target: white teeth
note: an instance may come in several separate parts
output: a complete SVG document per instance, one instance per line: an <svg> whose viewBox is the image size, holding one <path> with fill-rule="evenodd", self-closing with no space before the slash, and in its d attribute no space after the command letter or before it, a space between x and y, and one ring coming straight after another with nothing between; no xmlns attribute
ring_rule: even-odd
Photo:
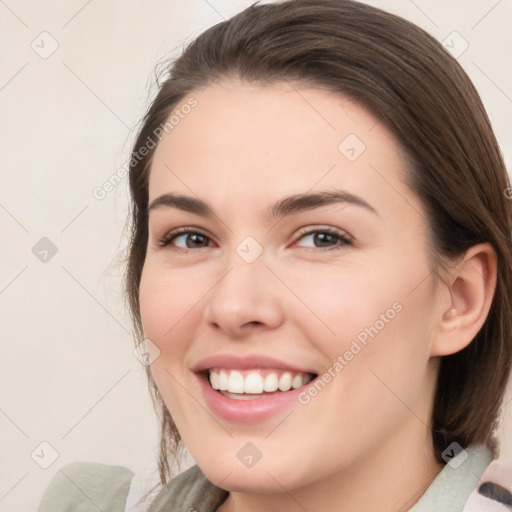
<svg viewBox="0 0 512 512"><path fill-rule="evenodd" d="M303 384L303 380L302 375L298 374L299 375L295 375L292 381L292 388L295 389L301 387Z"/></svg>
<svg viewBox="0 0 512 512"><path fill-rule="evenodd" d="M222 370L221 370L219 374L218 383L218 389L221 390L227 390L228 388L228 375L226 371Z"/></svg>
<svg viewBox="0 0 512 512"><path fill-rule="evenodd" d="M266 376L264 382L264 388L263 388L265 392L273 392L277 391L278 387L278 377L276 373L273 373Z"/></svg>
<svg viewBox="0 0 512 512"><path fill-rule="evenodd" d="M292 385L292 376L290 372L286 372L280 377L279 382L279 389L284 392L288 391L291 389Z"/></svg>
<svg viewBox="0 0 512 512"><path fill-rule="evenodd" d="M237 371L231 371L229 375L228 386L227 390L231 393L244 393L245 390L244 379L243 375Z"/></svg>
<svg viewBox="0 0 512 512"><path fill-rule="evenodd" d="M260 374L255 372L251 372L246 376L245 381L244 392L254 394L261 394L264 388L263 383L263 379Z"/></svg>
<svg viewBox="0 0 512 512"><path fill-rule="evenodd" d="M209 377L210 383L213 389L221 391L224 395L237 394L260 395L264 392L271 393L278 391L284 392L301 387L312 379L313 375L304 373L293 373L289 371L270 371L264 378L259 371L254 371L244 372L236 370L226 369L216 369L209 372Z"/></svg>
<svg viewBox="0 0 512 512"><path fill-rule="evenodd" d="M219 390L219 374L216 372L212 372L210 375L210 382L213 389L218 390Z"/></svg>

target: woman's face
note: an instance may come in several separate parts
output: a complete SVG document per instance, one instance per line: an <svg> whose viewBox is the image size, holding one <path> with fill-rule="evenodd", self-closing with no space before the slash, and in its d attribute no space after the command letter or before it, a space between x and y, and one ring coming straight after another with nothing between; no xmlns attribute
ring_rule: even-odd
<svg viewBox="0 0 512 512"><path fill-rule="evenodd" d="M434 283L427 254L427 236L422 204L402 181L407 166L393 135L366 109L334 93L282 83L265 87L227 80L199 91L180 103L172 127L156 147L149 178L149 242L140 287L141 311L145 335L155 352L161 351L150 367L158 387L189 451L209 479L229 490L269 492L295 489L347 472L353 473L400 459L402 465L431 451L429 421L438 360L430 356L435 331L433 321L441 300ZM193 108L182 108L188 99Z"/></svg>

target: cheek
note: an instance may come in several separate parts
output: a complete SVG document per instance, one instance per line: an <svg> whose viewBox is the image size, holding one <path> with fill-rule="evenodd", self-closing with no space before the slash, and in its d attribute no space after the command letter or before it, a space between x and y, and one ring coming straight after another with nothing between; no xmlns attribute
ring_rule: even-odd
<svg viewBox="0 0 512 512"><path fill-rule="evenodd" d="M295 290L324 323L311 314L294 317L301 322L301 328L326 357L327 365L320 377L325 384L305 392L300 399L306 415L324 418L323 424L335 431L343 432L347 439L365 438L367 443L377 445L384 436L399 428L401 424L411 420L421 426L417 418L428 424L429 391L432 385L429 367L430 305L434 297L428 283L424 283L411 292L410 282L418 282L412 271L401 279L392 278L399 274L385 271L380 273L348 274L342 279L322 279L317 281L318 287L296 286ZM332 454L326 454L326 459L335 465L341 453L333 449ZM409 406L415 411L412 415Z"/></svg>
<svg viewBox="0 0 512 512"><path fill-rule="evenodd" d="M387 267L375 265L365 268L318 267L314 273L307 273L309 279L300 279L290 271L286 278L297 299L290 299L287 315L293 311L293 322L299 325L302 332L326 356L326 360L332 367L341 355L343 368L339 364L332 370L337 374L343 370L344 380L353 382L368 378L370 368L381 371L387 382L403 387L417 378L421 380L429 359L429 350L431 335L431 315L435 296L428 279L424 280L429 270L421 265L405 268L396 264Z"/></svg>
<svg viewBox="0 0 512 512"><path fill-rule="evenodd" d="M349 348L350 341L359 336L363 342L366 330L376 323L379 331L385 327L380 315L384 315L384 320L394 320L397 310L393 306L400 298L400 285L388 278L389 272L377 272L370 267L364 268L323 265L308 271L294 272L290 270L285 278L295 297L290 297L288 304L294 308L294 322L299 321L303 331L308 334L308 339L324 344L325 352L334 355ZM305 276L299 280L297 276Z"/></svg>
<svg viewBox="0 0 512 512"><path fill-rule="evenodd" d="M198 317L201 299L205 294L205 285L190 279L181 272L163 268L148 261L145 266L141 278L139 293L141 316L145 336L159 349L159 356L151 363L151 372L161 395L174 420L180 424L188 422L193 425L193 416L200 417L202 410L194 407L195 402L190 400L189 390L191 385L189 372L187 368L187 350L193 344L194 334L199 322Z"/></svg>
<svg viewBox="0 0 512 512"><path fill-rule="evenodd" d="M195 281L193 277L189 278L181 272L174 271L171 269L163 270L150 262L145 265L141 278L139 294L141 315L145 336L158 346L163 357L182 351L187 344L187 340L190 336L190 329L194 322L199 309L199 304L205 293L205 285Z"/></svg>

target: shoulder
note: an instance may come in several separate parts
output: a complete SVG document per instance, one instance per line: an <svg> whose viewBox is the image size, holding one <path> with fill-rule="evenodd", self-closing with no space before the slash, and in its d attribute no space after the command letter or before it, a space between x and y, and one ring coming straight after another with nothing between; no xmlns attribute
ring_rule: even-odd
<svg viewBox="0 0 512 512"><path fill-rule="evenodd" d="M134 473L125 467L88 462L75 462L61 468L53 477L43 496L37 512L85 512L103 510L111 512L124 512L126 500Z"/></svg>
<svg viewBox="0 0 512 512"><path fill-rule="evenodd" d="M229 494L227 491L216 486L206 478L197 465L195 465L177 476L168 482L162 489L154 500L149 512L166 512L170 510L171 504L173 512L187 512L190 510L194 510L198 512L214 512L222 503Z"/></svg>

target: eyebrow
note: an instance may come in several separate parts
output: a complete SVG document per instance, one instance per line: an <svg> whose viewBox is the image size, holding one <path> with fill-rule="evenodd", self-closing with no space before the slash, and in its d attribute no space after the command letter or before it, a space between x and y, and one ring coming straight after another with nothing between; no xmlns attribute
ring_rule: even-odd
<svg viewBox="0 0 512 512"><path fill-rule="evenodd" d="M346 191L340 190L324 191L301 194L296 194L283 198L270 207L268 212L271 219L275 219L333 204L348 204L361 207L377 215L379 215L375 208L362 198ZM184 211L209 218L216 216L213 210L206 202L200 199L188 196L170 193L166 193L158 197L151 202L148 208L148 213L155 210L165 207L175 208Z"/></svg>

